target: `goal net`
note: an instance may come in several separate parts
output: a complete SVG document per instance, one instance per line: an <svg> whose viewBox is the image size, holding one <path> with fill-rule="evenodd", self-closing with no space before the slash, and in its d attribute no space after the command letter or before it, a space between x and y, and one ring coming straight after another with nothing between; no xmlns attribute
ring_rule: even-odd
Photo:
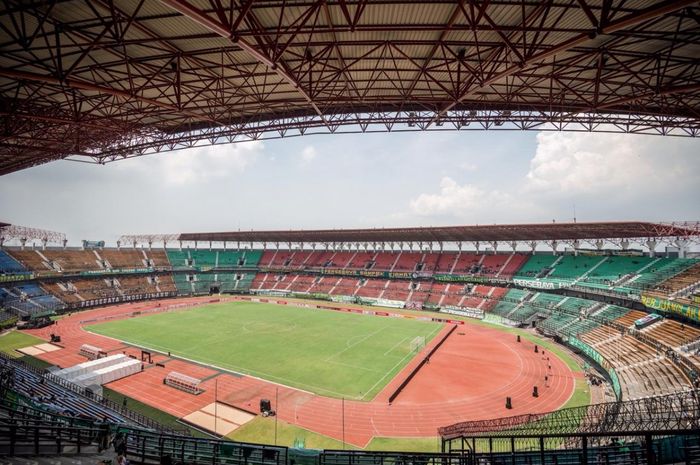
<svg viewBox="0 0 700 465"><path fill-rule="evenodd" d="M423 336L417 336L411 341L410 346L410 351L413 352L417 352L421 350L425 345L425 337Z"/></svg>

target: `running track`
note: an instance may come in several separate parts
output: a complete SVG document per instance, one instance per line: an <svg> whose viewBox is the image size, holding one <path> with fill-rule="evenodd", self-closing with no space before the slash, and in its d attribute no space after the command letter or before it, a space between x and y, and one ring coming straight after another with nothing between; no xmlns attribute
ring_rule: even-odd
<svg viewBox="0 0 700 465"><path fill-rule="evenodd" d="M512 334L467 322L453 333L423 367L391 405L386 402L394 388L418 362L418 356L370 402L344 401L345 441L362 448L374 437L435 437L437 428L460 421L487 419L520 414L553 411L565 404L573 393L576 378L583 377L582 373L572 372L563 361L548 352L534 353L534 343L525 341L518 343ZM313 394L251 377L219 372L212 368L160 355L154 355L154 362L164 363L166 368L149 365L141 373L110 383L107 387L178 417L182 417L214 401L215 383L218 387L217 399L256 414L260 398L270 398L280 419L339 440L343 438L343 401ZM125 318L135 311L161 311L176 303L200 304L209 302L212 298L192 298L127 304L72 314L59 320L58 325L25 332L47 340L52 332L61 335L63 349L41 355L42 360L65 367L86 361L76 353L85 342L112 353L124 352L139 356L141 351L116 340L86 332L82 328L85 321L106 318ZM206 391L196 397L161 384L163 377L172 370L207 379L200 385ZM513 410L505 409L505 396L511 396L513 403ZM539 387L539 398L531 397L534 385ZM437 342L448 329L447 325L433 341ZM276 394L280 403L274 406Z"/></svg>

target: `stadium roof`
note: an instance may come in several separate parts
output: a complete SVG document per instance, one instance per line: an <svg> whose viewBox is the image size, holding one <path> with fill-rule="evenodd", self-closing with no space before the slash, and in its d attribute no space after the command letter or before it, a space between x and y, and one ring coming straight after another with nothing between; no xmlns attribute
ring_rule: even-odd
<svg viewBox="0 0 700 465"><path fill-rule="evenodd" d="M531 129L605 131L696 136L700 133L700 11L697 0L458 1L334 0L29 0L3 2L0 12L0 174L67 157L102 163L127 157L193 146L316 133L466 129Z"/></svg>
<svg viewBox="0 0 700 465"><path fill-rule="evenodd" d="M579 240L669 237L678 237L683 238L700 236L700 231L696 223L684 225L663 224L642 222L604 222L600 223L561 223L463 226L403 228L311 230L218 232L208 233L184 233L179 236L180 241L207 241L289 243L311 242L322 243L426 242L519 241Z"/></svg>

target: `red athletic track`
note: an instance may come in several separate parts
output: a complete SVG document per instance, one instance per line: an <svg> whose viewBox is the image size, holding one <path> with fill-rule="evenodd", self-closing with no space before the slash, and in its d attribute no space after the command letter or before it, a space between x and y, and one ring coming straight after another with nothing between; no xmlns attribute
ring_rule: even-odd
<svg viewBox="0 0 700 465"><path fill-rule="evenodd" d="M572 372L559 358L549 353L534 353L534 343L524 341L517 344L515 335L467 322L452 334L423 367L391 405L386 402L390 394L418 361L419 355L371 402L344 401L344 440L362 448L374 437L425 437L437 435L436 428L460 421L486 419L519 414L551 411L561 407L570 397L575 386L575 379L583 374ZM214 401L216 382L219 400L255 413L261 397L271 399L280 419L337 439L343 439L342 400L312 394L251 377L222 373L216 376L217 370L156 354L153 361L165 363L166 369L150 365L143 372L109 384L110 388L176 416L182 417ZM44 354L40 358L63 367L86 361L76 353L83 343L95 345L113 353L124 352L138 356L140 351L115 340L85 332L82 321L110 316L120 317L136 310L154 309L178 302L206 303L212 298L193 298L153 302L129 304L72 314L60 320L58 325L25 332L48 340L51 333L60 334L64 349ZM162 384L163 377L172 370L207 380L201 384L205 392L197 396L188 394ZM505 396L512 397L513 410L505 409ZM539 398L531 397L534 385L539 387ZM447 328L431 342L436 344ZM278 405L274 405L277 388L279 397Z"/></svg>

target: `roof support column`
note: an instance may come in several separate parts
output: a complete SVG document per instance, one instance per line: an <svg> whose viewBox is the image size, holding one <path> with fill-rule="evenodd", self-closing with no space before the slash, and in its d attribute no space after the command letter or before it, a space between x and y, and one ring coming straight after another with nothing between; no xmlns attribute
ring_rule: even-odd
<svg viewBox="0 0 700 465"><path fill-rule="evenodd" d="M653 257L657 245L657 241L654 239L652 239L651 238L646 241L645 245L648 247L649 251L649 257Z"/></svg>
<svg viewBox="0 0 700 465"><path fill-rule="evenodd" d="M676 239L676 241L672 243L679 248L679 258L686 258L686 255L688 250L688 246L691 242L686 239L684 239L678 238L680 239Z"/></svg>

